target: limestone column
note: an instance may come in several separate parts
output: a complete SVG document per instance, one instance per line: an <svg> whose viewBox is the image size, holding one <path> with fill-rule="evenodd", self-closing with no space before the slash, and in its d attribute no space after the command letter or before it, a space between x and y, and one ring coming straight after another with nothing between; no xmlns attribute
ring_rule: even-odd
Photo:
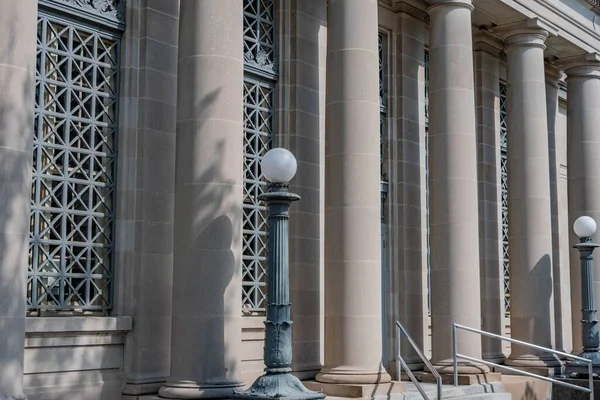
<svg viewBox="0 0 600 400"><path fill-rule="evenodd" d="M568 92L567 105L568 168L568 204L570 243L576 243L578 239L571 228L575 219L583 215L590 216L600 222L600 156L600 134L598 130L600 123L600 61L586 61L585 59L566 68ZM579 254L571 249L570 256L571 306L572 316L573 352L580 353L582 348L581 335L581 304L580 265ZM596 293L600 293L600 257L595 257L595 287Z"/></svg>
<svg viewBox="0 0 600 400"><path fill-rule="evenodd" d="M29 210L31 190L33 150L34 84L35 79L37 0L0 0L0 75L0 188L0 292L0 398L8 400L24 399L23 388L23 375L25 328L27 272L29 239Z"/></svg>
<svg viewBox="0 0 600 400"><path fill-rule="evenodd" d="M549 33L541 28L526 28L509 32L505 38L508 69L508 131L507 144L509 220L509 247L511 267L511 336L516 339L547 347L552 347L551 315L553 311L552 284L552 231L551 220L548 141L544 61L545 40ZM518 366L556 366L556 360L550 356L522 346L513 345L511 354L506 364Z"/></svg>
<svg viewBox="0 0 600 400"><path fill-rule="evenodd" d="M378 0L329 0L328 11L325 171L325 365L316 378L319 382L370 384L390 381L390 377L382 366L381 263L379 117L378 68Z"/></svg>
<svg viewBox="0 0 600 400"><path fill-rule="evenodd" d="M176 135L176 166L171 373L170 377L159 393L161 397L176 399L227 397L239 386L241 343L241 251L243 126L243 99L242 0L181 0L180 7L179 60L178 71L178 109Z"/></svg>
<svg viewBox="0 0 600 400"><path fill-rule="evenodd" d="M501 42L484 32L479 32L475 39L475 71L477 110L478 187L479 215L479 245L481 294L482 330L502 335L505 309L503 283L502 218L501 159L500 95L499 76ZM502 351L502 342L492 338L482 337L482 353L483 359L496 363L504 361L505 357Z"/></svg>
<svg viewBox="0 0 600 400"><path fill-rule="evenodd" d="M452 323L458 323L476 328L481 328L478 213L477 178L477 162L472 34L471 27L471 14L473 7L470 0L434 0L429 10L430 18L430 111L429 134L430 168L430 235L432 310L432 360L442 372L452 372ZM457 339L460 353L481 359L481 341L478 335L461 332ZM488 371L484 368L472 368L462 363L461 373Z"/></svg>

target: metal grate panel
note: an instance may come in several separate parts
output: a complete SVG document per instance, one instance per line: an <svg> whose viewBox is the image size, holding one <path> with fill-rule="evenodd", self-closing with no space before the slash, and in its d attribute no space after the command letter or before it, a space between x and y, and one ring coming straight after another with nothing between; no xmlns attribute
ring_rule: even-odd
<svg viewBox="0 0 600 400"><path fill-rule="evenodd" d="M263 72L277 74L275 35L275 21L274 2L271 0L244 0L243 7L244 39L244 56L246 68L255 68Z"/></svg>
<svg viewBox="0 0 600 400"><path fill-rule="evenodd" d="M29 310L109 310L112 305L113 255L114 249L114 202L118 95L119 39L92 29L78 26L49 14L40 13L37 25L37 41L33 164L27 304Z"/></svg>
<svg viewBox="0 0 600 400"><path fill-rule="evenodd" d="M509 253L508 217L507 164L507 89L506 84L500 82L500 93L499 97L500 103L500 139L501 185L501 215L502 253L503 275L504 302L505 312L507 316L510 314L510 276Z"/></svg>
<svg viewBox="0 0 600 400"><path fill-rule="evenodd" d="M425 209L426 219L426 243L427 261L426 259L427 271L426 283L427 291L427 302L428 312L431 313L431 281L430 277L431 273L430 262L430 207L429 184L429 137L428 133L429 125L429 98L430 74L429 51L425 49L424 58L424 102L425 116L424 120L425 126L425 138L424 142L425 150L425 192L426 202Z"/></svg>
<svg viewBox="0 0 600 400"><path fill-rule="evenodd" d="M389 184L388 179L387 146L387 125L388 113L387 66L387 59L388 55L387 48L387 34L380 32L378 36L379 74L380 119L380 170L381 192L381 222L385 224L385 209L384 204L387 197Z"/></svg>
<svg viewBox="0 0 600 400"><path fill-rule="evenodd" d="M273 138L274 92L276 76L274 5L272 0L244 0L244 43L245 63L244 94L244 168L243 229L242 306L244 315L263 315L266 309L267 244L268 238L267 209L258 198L266 189L267 183L261 172L260 165L262 158L271 147Z"/></svg>

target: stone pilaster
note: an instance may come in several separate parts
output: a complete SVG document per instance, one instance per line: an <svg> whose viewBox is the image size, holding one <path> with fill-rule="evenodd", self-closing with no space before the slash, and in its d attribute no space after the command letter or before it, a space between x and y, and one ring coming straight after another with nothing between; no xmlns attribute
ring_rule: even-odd
<svg viewBox="0 0 600 400"><path fill-rule="evenodd" d="M0 188L0 272L0 398L10 400L24 399L23 388L23 377L27 274L29 239L29 212L32 178L34 89L35 82L37 1L33 0L14 1L10 0L0 0L0 86L2 94L0 98Z"/></svg>
<svg viewBox="0 0 600 400"><path fill-rule="evenodd" d="M123 49L120 74L121 86L118 156L117 198L115 284L115 311L117 315L131 316L135 323L135 329L126 336L124 359L125 383L121 391L124 396L136 396L157 393L169 375L171 339L173 241L175 174L175 143L177 88L177 55L179 2L150 2L144 1L127 1L128 26L122 41Z"/></svg>
<svg viewBox="0 0 600 400"><path fill-rule="evenodd" d="M242 139L243 97L242 0L185 0L180 3L180 14L176 148L175 222L174 247L171 376L159 393L162 397L180 399L228 397L239 385L241 342L241 278L240 274L242 239Z"/></svg>
<svg viewBox="0 0 600 400"><path fill-rule="evenodd" d="M600 137L597 130L600 125L600 59L595 53L577 60L572 60L564 65L568 86L567 109L568 167L568 204L570 244L577 243L578 239L572 230L572 224L580 216L587 215L600 222L600 155ZM582 351L581 324L581 275L579 255L577 251L571 250L570 255L571 307L572 316L573 352L578 353ZM595 268L594 272L596 293L599 293L600 281L600 257L594 257ZM597 296L597 308L600 303Z"/></svg>
<svg viewBox="0 0 600 400"><path fill-rule="evenodd" d="M323 341L323 296L321 290L323 284L324 188L324 155L325 105L323 101L325 91L326 55L326 36L327 2L285 1L276 1L280 43L278 47L280 64L278 86L280 95L276 103L278 115L277 122L277 143L287 148L295 155L298 165L297 175L290 183L290 190L303 198L290 208L290 293L292 305L293 335L293 370L295 375L302 379L313 379L322 366L321 360Z"/></svg>
<svg viewBox="0 0 600 400"><path fill-rule="evenodd" d="M569 306L570 290L568 290L569 274L568 265L561 265L561 234L559 221L560 217L559 208L559 161L557 141L557 118L559 110L559 82L564 74L560 69L547 63L545 67L546 75L546 96L548 135L549 168L550 188L552 232L553 287L554 298L552 319L552 343L554 350L565 351L565 333L570 331L570 311Z"/></svg>
<svg viewBox="0 0 600 400"><path fill-rule="evenodd" d="M508 68L508 134L507 141L509 220L509 248L511 267L511 336L519 340L547 347L552 347L552 317L554 308L553 297L552 239L547 120L544 61L545 40L549 32L539 27L516 27L506 33L505 39ZM552 366L558 363L553 356L514 344L507 364L521 367Z"/></svg>
<svg viewBox="0 0 600 400"><path fill-rule="evenodd" d="M391 154L397 154L396 164L391 166L398 172L389 176L397 176L397 181L392 183L391 194L398 193L397 197L390 194L387 201L391 203L397 218L390 218L393 232L389 242L392 249L392 256L388 265L391 294L391 305L388 320L391 332L391 336L395 339L396 332L395 321L398 320L404 325L421 349L425 348L427 333L427 236L425 166L426 139L425 54L426 31L424 22L406 13L398 13L396 17L396 60L394 72L397 92L396 111L397 140L389 145L397 147ZM401 345L404 358L411 368L421 368L423 363L404 337ZM395 360L395 340L389 348L388 360ZM397 226L392 225L397 220Z"/></svg>
<svg viewBox="0 0 600 400"><path fill-rule="evenodd" d="M434 156L430 158L430 221L431 265L432 317L432 360L442 372L452 372L452 323L458 323L476 328L481 326L479 255L479 235L476 131L471 14L473 7L470 0L438 0L432 2L430 9L430 100L429 151ZM478 335L462 332L458 337L458 347L460 352L472 357L481 358L481 341ZM462 362L461 373L488 371L485 367L472 367Z"/></svg>
<svg viewBox="0 0 600 400"><path fill-rule="evenodd" d="M378 0L329 0L328 15L325 175L325 365L316 378L319 382L369 384L389 382L390 377L382 366L381 235L380 165L378 69Z"/></svg>
<svg viewBox="0 0 600 400"><path fill-rule="evenodd" d="M482 330L502 335L504 311L502 229L501 164L500 92L499 81L500 51L503 45L484 31L475 35L475 73L477 109L478 193L479 215L479 245L481 294ZM502 342L494 338L482 337L482 359L498 363L505 359L502 349Z"/></svg>

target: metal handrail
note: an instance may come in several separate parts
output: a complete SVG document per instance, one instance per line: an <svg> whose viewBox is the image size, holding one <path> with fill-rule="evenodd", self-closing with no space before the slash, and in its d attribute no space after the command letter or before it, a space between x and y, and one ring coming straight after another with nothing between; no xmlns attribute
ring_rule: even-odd
<svg viewBox="0 0 600 400"><path fill-rule="evenodd" d="M429 398L422 387L420 382L416 378L406 363L401 354L401 333L405 335L410 344L435 377L437 385L437 399L442 399L442 378L421 350L416 344L410 335L400 322L396 320L397 334L397 352L396 359L397 363L398 379L400 382L401 378L402 367L405 369L409 378L423 397L424 399L429 400Z"/></svg>
<svg viewBox="0 0 600 400"><path fill-rule="evenodd" d="M573 389L582 391L590 394L590 400L594 400L593 383L593 375L592 360L587 359L567 353L551 349L488 332L458 324L453 323L452 334L453 346L454 386L458 386L458 358L478 363L503 369L522 375L538 379ZM540 375L535 374L506 366L475 358L458 353L457 334L458 329L505 341L527 347L554 354L580 361L588 364L588 388L571 384Z"/></svg>

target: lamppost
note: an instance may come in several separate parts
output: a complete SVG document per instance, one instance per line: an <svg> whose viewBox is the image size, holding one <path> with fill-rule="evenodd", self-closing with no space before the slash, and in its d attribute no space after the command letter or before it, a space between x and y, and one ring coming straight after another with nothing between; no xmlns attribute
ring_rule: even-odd
<svg viewBox="0 0 600 400"><path fill-rule="evenodd" d="M593 361L593 374L597 376L600 371L600 341L594 285L594 274L593 251L599 245L592 242L592 237L597 229L597 224L590 216L581 216L574 223L573 228L576 234L580 239L579 243L573 246L580 252L581 272L582 323L582 338L583 350L579 356ZM588 364L575 360L567 364L566 369L567 375L576 374L589 374Z"/></svg>
<svg viewBox="0 0 600 400"><path fill-rule="evenodd" d="M270 182L268 192L259 197L267 203L269 212L268 221L269 232L268 249L267 296L267 312L265 324L266 329L264 350L265 374L258 378L249 389L235 393L233 397L237 399L278 399L301 400L323 399L325 394L308 390L297 377L291 374L292 352L292 323L290 314L289 283L289 259L288 232L289 208L291 203L300 199L299 195L289 192L288 183L295 175L297 167L296 159L291 152L282 148L274 148L265 155L261 163L263 175Z"/></svg>

